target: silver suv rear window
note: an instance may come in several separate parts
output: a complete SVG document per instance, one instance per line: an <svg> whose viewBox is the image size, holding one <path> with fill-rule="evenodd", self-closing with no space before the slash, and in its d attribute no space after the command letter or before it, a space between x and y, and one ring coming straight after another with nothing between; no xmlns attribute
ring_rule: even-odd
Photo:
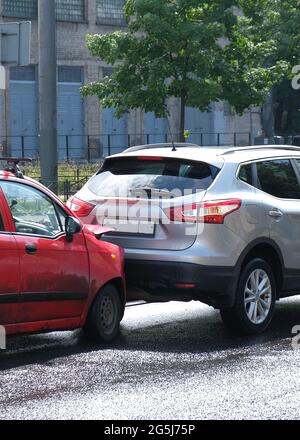
<svg viewBox="0 0 300 440"><path fill-rule="evenodd" d="M88 184L88 188L95 194L99 196L108 196L126 186L127 190L127 196L131 196L138 195L139 190L152 192L152 198L154 193L160 193L166 195L169 193L171 197L179 191L183 193L197 193L208 189L218 174L220 169L214 166L204 162L156 157L133 157L128 158L122 158L108 159L104 164L97 174Z"/></svg>

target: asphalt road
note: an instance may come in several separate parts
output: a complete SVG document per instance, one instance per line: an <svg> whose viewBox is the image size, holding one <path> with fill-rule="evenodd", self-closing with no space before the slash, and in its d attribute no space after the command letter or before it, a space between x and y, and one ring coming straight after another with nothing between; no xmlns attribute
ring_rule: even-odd
<svg viewBox="0 0 300 440"><path fill-rule="evenodd" d="M212 309L199 303L176 303L144 305L127 308L119 339L111 346L99 347L86 344L80 331L12 338L8 341L8 351L0 353L0 419L161 419L300 419L300 350L294 350L291 345L291 330L294 325L300 325L300 298L282 301L277 307L276 315L269 332L256 338L234 337L225 330L218 313Z"/></svg>

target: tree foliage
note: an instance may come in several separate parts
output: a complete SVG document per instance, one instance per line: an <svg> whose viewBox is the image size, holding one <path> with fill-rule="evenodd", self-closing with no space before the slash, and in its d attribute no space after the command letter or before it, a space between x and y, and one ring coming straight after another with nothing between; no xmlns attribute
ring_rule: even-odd
<svg viewBox="0 0 300 440"><path fill-rule="evenodd" d="M280 60L284 60L289 63L289 71L285 78L280 83L275 85L272 92L272 99L273 105L270 110L272 111L272 116L269 120L273 121L273 135L275 127L275 133L279 135L291 135L300 134L300 96L299 83L297 89L292 87L292 78L296 80L300 75L294 76L300 72L300 0L275 0L273 3L273 12L272 33L277 45L277 49L275 55L275 59Z"/></svg>
<svg viewBox="0 0 300 440"><path fill-rule="evenodd" d="M277 22L278 18L270 0L211 0L207 1L195 0L127 0L125 7L125 12L128 22L128 29L102 35L87 35L87 45L92 55L99 58L114 67L112 75L82 87L83 96L97 95L103 107L114 107L119 117L130 109L141 108L155 113L157 117L167 116L167 100L172 97L181 98L181 133L183 139L185 107L190 106L203 111L209 110L211 102L227 100L240 114L251 105L261 105L273 84L281 79L287 73L288 65L276 56L278 49L277 41L272 32L272 23Z"/></svg>

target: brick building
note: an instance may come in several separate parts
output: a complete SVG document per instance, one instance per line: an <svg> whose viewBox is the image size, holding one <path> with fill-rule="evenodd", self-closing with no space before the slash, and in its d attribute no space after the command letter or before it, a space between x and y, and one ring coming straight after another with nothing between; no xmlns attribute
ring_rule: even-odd
<svg viewBox="0 0 300 440"><path fill-rule="evenodd" d="M113 109L101 109L97 99L93 97L81 100L79 89L82 84L97 80L110 72L109 66L91 56L85 46L85 34L104 33L125 28L123 9L124 0L56 0L57 26L58 101L58 141L60 158L86 158L88 149L92 158L115 152L130 144L164 141L167 137L169 130L167 120L155 118L153 114L143 114L139 109L120 119L115 118ZM32 46L31 65L26 67L8 67L6 76L7 88L1 95L0 108L2 146L13 154L37 155L39 138L38 103L38 51L37 0L0 0L0 21L15 21L28 20L32 21ZM248 144L249 134L256 135L260 127L260 113L255 111L245 114L242 118L231 113L229 106L218 104L211 113L201 113L194 109L187 109L186 127L192 133L190 141L206 144L225 143ZM178 133L179 119L179 108L177 100L173 100L170 104L171 113L170 128L173 133Z"/></svg>

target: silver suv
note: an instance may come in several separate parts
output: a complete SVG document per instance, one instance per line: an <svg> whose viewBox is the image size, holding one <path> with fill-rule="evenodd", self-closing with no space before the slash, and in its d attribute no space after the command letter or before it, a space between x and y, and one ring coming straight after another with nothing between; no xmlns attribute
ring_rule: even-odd
<svg viewBox="0 0 300 440"><path fill-rule="evenodd" d="M258 334L266 329L272 318L276 300L300 293L300 148L288 146L263 146L225 149L176 144L163 144L130 148L123 153L107 158L99 171L68 203L70 208L85 221L107 227L106 240L124 246L126 254L126 271L129 293L135 291L146 299L154 301L183 300L199 300L220 310L224 322L231 328L249 334Z"/></svg>

